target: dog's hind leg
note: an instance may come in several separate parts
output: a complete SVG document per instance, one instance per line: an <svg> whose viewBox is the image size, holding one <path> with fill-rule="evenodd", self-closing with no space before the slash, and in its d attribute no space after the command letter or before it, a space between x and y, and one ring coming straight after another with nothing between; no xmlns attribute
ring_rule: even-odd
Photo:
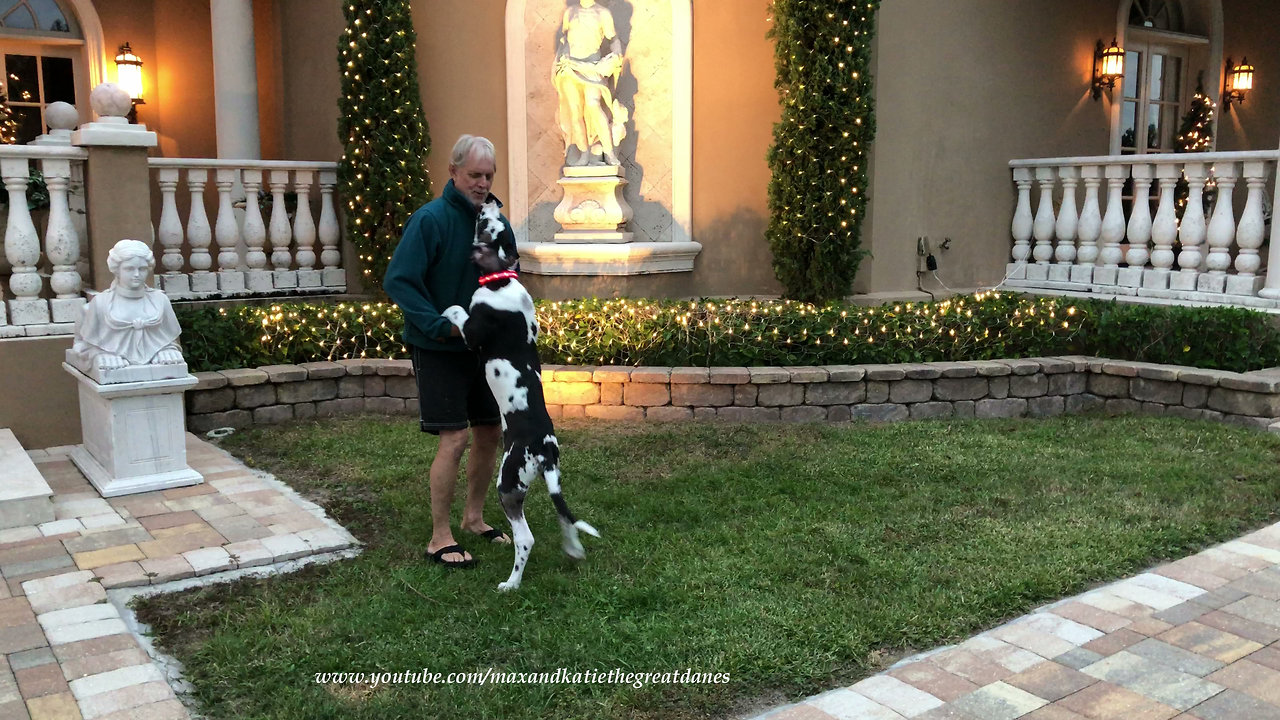
<svg viewBox="0 0 1280 720"><path fill-rule="evenodd" d="M565 554L576 559L581 559L585 557L585 552L579 537L579 530L595 537L599 537L599 533L589 524L574 517L562 495L559 483L559 470L558 464L543 468L543 472L549 493L557 512L559 521L562 531L562 548Z"/></svg>
<svg viewBox="0 0 1280 720"><path fill-rule="evenodd" d="M516 590L520 585L523 573L527 565L531 550L535 541L524 514L524 502L528 488L528 482L524 476L528 471L523 453L512 452L518 448L511 448L505 456L499 475L499 499L512 529L513 543L515 554L512 572L506 581L499 584L498 589L502 591Z"/></svg>

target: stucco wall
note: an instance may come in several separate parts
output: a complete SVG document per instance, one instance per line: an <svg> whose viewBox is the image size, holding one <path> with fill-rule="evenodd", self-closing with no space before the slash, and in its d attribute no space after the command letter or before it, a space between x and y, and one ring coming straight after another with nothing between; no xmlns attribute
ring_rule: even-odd
<svg viewBox="0 0 1280 720"><path fill-rule="evenodd" d="M24 448L33 449L79 443L81 439L78 399L76 381L61 367L66 349L71 348L72 338L65 336L49 338L29 338L0 340L0 357L5 370L0 376L0 428L10 428Z"/></svg>
<svg viewBox="0 0 1280 720"><path fill-rule="evenodd" d="M340 76L338 70L337 49L344 22L339 0L275 0L280 27L289 29L281 35L280 49L283 77L281 93L283 145L283 160L338 160L343 149L337 134L338 103L340 95Z"/></svg>
<svg viewBox="0 0 1280 720"><path fill-rule="evenodd" d="M1224 28L1223 52L1239 63L1245 55L1258 71L1255 76L1255 89L1251 91L1243 105L1233 105L1219 116L1218 150L1275 149L1280 143L1280 45L1276 41L1276 28L1280 26L1280 4L1263 0L1223 0Z"/></svg>

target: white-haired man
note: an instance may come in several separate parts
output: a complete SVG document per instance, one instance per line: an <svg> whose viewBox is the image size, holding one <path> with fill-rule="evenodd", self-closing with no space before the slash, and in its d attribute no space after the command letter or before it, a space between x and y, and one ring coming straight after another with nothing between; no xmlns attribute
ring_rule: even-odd
<svg viewBox="0 0 1280 720"><path fill-rule="evenodd" d="M439 314L450 305L469 306L472 295L479 286L480 273L470 258L479 207L488 199L496 168L494 145L485 138L464 134L455 144L450 157L449 180L440 196L416 211L407 222L384 279L384 290L403 311L405 340L410 349L419 391L420 429L439 436L439 448L430 469L430 495L433 529L425 554L435 562L456 568L473 566L474 558L455 541L451 526L451 508L462 455L471 446L466 469L467 486L461 528L490 542L509 543L510 537L485 523L482 512L501 441L500 411L488 387L478 357L465 346L456 327Z"/></svg>

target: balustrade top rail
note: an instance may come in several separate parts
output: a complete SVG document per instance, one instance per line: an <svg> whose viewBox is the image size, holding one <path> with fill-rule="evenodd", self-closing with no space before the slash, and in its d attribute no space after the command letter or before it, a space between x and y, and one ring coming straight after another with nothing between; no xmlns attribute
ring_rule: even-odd
<svg viewBox="0 0 1280 720"><path fill-rule="evenodd" d="M1280 149L1276 150L1188 153L1173 153L1091 156L1051 158L1020 159L1010 160L1008 164L1010 168L1032 168L1081 165L1108 165L1230 162L1280 160Z"/></svg>
<svg viewBox="0 0 1280 720"><path fill-rule="evenodd" d="M64 146L5 145L0 144L0 158L19 159L52 159L87 160L88 152L85 148Z"/></svg>
<svg viewBox="0 0 1280 720"><path fill-rule="evenodd" d="M238 159L182 158L148 158L148 165L155 168L236 169L246 168L272 170L337 170L338 162L312 161L286 161Z"/></svg>

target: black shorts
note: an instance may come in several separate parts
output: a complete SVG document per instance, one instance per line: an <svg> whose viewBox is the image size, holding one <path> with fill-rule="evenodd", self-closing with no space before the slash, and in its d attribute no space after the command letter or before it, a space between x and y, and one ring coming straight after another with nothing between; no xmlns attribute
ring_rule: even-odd
<svg viewBox="0 0 1280 720"><path fill-rule="evenodd" d="M443 430L463 430L470 426L500 425L500 411L484 376L483 367L473 352L429 351L410 345L411 357L419 393L420 425L422 431L437 434Z"/></svg>

